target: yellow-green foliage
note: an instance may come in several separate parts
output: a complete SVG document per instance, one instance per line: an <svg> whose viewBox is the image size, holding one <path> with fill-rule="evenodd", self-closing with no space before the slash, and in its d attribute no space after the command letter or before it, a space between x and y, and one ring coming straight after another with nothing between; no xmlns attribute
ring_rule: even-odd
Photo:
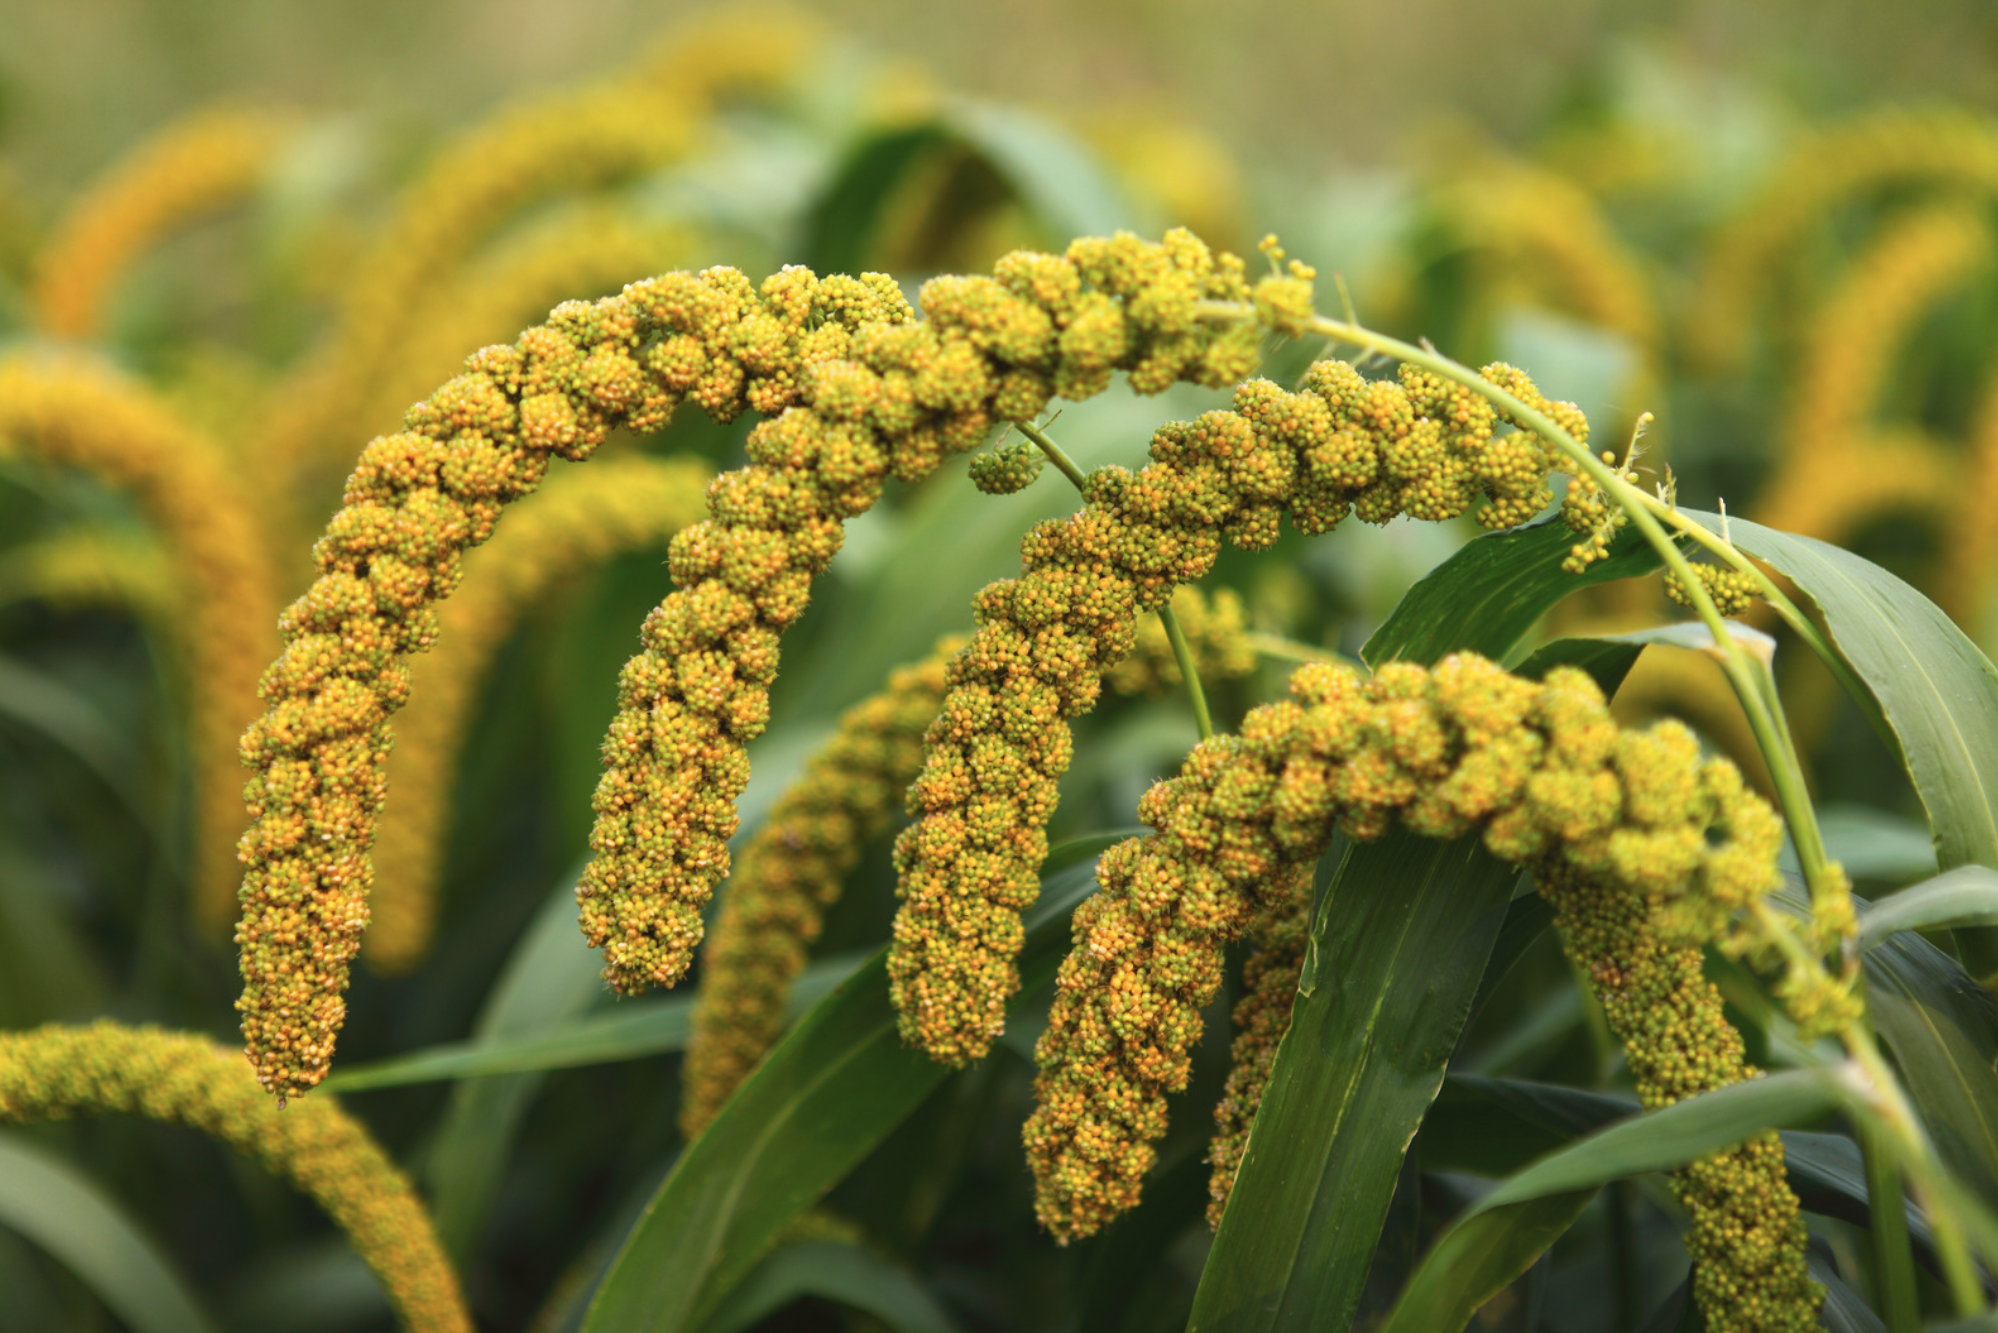
<svg viewBox="0 0 1998 1333"><path fill-rule="evenodd" d="M412 316L492 234L526 208L553 196L601 188L686 154L697 144L700 123L718 99L734 91L771 86L797 68L810 48L812 31L794 20L750 15L696 23L620 73L583 89L542 96L506 108L441 154L405 192L394 216L349 279L334 335L285 393L264 445L279 476L293 467L345 461L353 439L378 425L358 417L358 410L373 404L380 379L393 374Z"/></svg>
<svg viewBox="0 0 1998 1333"><path fill-rule="evenodd" d="M260 186L288 132L286 121L267 113L239 107L219 107L199 112L168 124L119 162L76 201L50 234L36 264L34 300L43 329L62 338L88 339L100 334L108 300L132 262L170 230L192 219L230 205Z"/></svg>
<svg viewBox="0 0 1998 1333"><path fill-rule="evenodd" d="M263 1164L313 1198L342 1230L385 1288L404 1327L415 1333L470 1333L472 1326L459 1286L423 1206L406 1179L362 1127L330 1099L282 1110L265 1097L238 1054L202 1036L100 1022L80 1027L52 1025L25 1032L0 1032L0 1123L29 1123L97 1113L128 1113L193 1127Z"/></svg>
<svg viewBox="0 0 1998 1333"><path fill-rule="evenodd" d="M520 621L564 584L624 552L664 547L675 531L700 517L708 470L694 461L663 463L634 453L558 478L521 506L517 515L467 565L467 584L441 611L438 645L415 670L417 704L403 716L385 774L396 799L385 808L374 850L376 876L366 957L381 972L400 972L417 965L430 944L456 758L491 659Z"/></svg>
<svg viewBox="0 0 1998 1333"><path fill-rule="evenodd" d="M886 689L844 713L834 734L810 759L798 781L780 798L736 863L703 953L693 1030L682 1077L681 1127L690 1138L702 1130L779 1035L789 987L801 971L826 910L836 901L867 840L885 832L901 792L923 767L923 735L943 704L946 661L964 642L954 637L943 641L930 659L892 673ZM1224 590L1212 611L1198 589L1183 588L1173 601L1203 680L1222 680L1247 674L1256 661L1247 646L1238 601ZM1123 693L1156 693L1179 680L1177 665L1153 617L1136 654L1113 670L1104 683Z"/></svg>
<svg viewBox="0 0 1998 1333"><path fill-rule="evenodd" d="M1699 363L1716 369L1738 365L1747 351L1760 307L1773 280L1786 272L1786 253L1798 249L1809 231L1842 205L1872 193L1907 189L1988 200L1998 189L1998 127L1983 113L1943 107L1919 108L1888 106L1812 132L1799 143L1766 188L1713 238L1697 306L1698 318L1689 325L1690 349Z"/></svg>
<svg viewBox="0 0 1998 1333"><path fill-rule="evenodd" d="M1549 502L1550 457L1536 435L1498 435L1494 409L1472 391L1405 366L1399 382L1369 382L1343 361L1313 365L1301 393L1257 379L1238 388L1232 409L1165 426L1153 437L1150 465L1137 473L1107 467L1091 477L1085 510L1067 521L1042 523L1022 542L1023 576L988 586L978 596L979 632L951 664L951 688L910 801L922 817L897 842L900 907L888 966L904 1038L942 1062L959 1066L983 1055L1003 1027L1006 1000L1019 988L1014 962L1022 937L1019 913L1035 899L1058 776L1067 769L1072 746L1066 721L1093 706L1102 673L1132 651L1138 612L1163 605L1177 585L1205 575L1226 540L1251 551L1274 544L1284 514L1304 533L1325 533L1351 513L1375 523L1400 515L1439 521L1476 509L1480 521L1498 528L1525 520ZM1545 402L1519 372L1496 366L1486 372L1535 404ZM1549 407L1585 435L1586 426L1571 406Z"/></svg>
<svg viewBox="0 0 1998 1333"><path fill-rule="evenodd" d="M1289 909L1271 915L1251 930L1257 947L1243 964L1242 991L1233 1008L1232 1021L1237 1030L1230 1048L1231 1066L1222 1098L1214 1109L1215 1129L1207 1160L1212 1167L1207 1215L1210 1228L1218 1228L1273 1068L1279 1044L1288 1029L1309 937L1312 906L1308 895L1299 894Z"/></svg>
<svg viewBox="0 0 1998 1333"><path fill-rule="evenodd" d="M1783 826L1726 760L1701 760L1695 737L1670 722L1643 733L1619 732L1594 681L1567 667L1534 684L1471 654L1457 654L1432 669L1395 662L1367 682L1338 667L1308 665L1292 676L1292 701L1253 710L1239 734L1202 743L1174 779L1147 792L1139 814L1157 833L1117 845L1099 861L1099 892L1078 908L1048 1027L1038 1044L1037 1108L1024 1130L1042 1223L1063 1241L1091 1233L1134 1204L1165 1124L1165 1094L1184 1087L1202 1009L1220 986L1223 947L1262 915L1288 914L1335 831L1369 841L1397 822L1426 837L1453 838L1477 831L1493 855L1533 868L1555 903L1567 946L1587 970L1649 1105L1662 1105L1749 1076L1717 992L1700 974L1699 947L1726 913L1760 897L1772 885ZM1781 1149L1770 1139L1706 1161L1674 1182L1692 1217L1687 1245L1699 1264L1694 1285L1710 1329L1810 1329L1821 1292L1805 1274L1803 1224L1782 1173Z"/></svg>
<svg viewBox="0 0 1998 1333"><path fill-rule="evenodd" d="M242 786L234 739L255 711L258 673L269 659L279 596L253 503L212 443L182 425L141 387L78 361L17 359L0 364L0 452L83 470L135 496L173 555L185 595L180 600L186 625L179 646L186 659L194 716L192 741L197 799L193 883L198 911L213 924L223 921L235 879L236 795Z"/></svg>
<svg viewBox="0 0 1998 1333"><path fill-rule="evenodd" d="M1655 369L1663 336L1652 286L1639 260L1616 234L1593 197L1567 178L1519 161L1494 159L1479 164L1453 163L1451 183L1438 192L1445 215L1484 255L1489 277L1503 291L1510 289L1627 337L1643 365Z"/></svg>
<svg viewBox="0 0 1998 1333"><path fill-rule="evenodd" d="M1967 457L1952 483L1959 491L1949 515L1943 548L1944 564L1937 598L1973 635L1983 628L1994 580L1998 575L1998 524L1991 520L1998 511L1998 378L1985 388L1967 435Z"/></svg>
<svg viewBox="0 0 1998 1333"><path fill-rule="evenodd" d="M1928 310L1992 263L1993 241L1989 224L1978 214L1956 206L1935 206L1897 219L1874 240L1816 313L1805 344L1774 473L1757 496L1756 517L1772 527L1837 541L1894 503L1941 506L1951 494L1945 457L1939 450L1925 465L1917 461L1905 431L1877 440L1882 433L1872 420L1902 344ZM1867 486L1880 498L1871 510L1855 504Z"/></svg>
<svg viewBox="0 0 1998 1333"><path fill-rule="evenodd" d="M174 572L157 543L137 535L116 533L89 527L73 527L21 547L0 558L0 602L34 598L60 609L111 610L127 614L150 630L171 636L180 605Z"/></svg>

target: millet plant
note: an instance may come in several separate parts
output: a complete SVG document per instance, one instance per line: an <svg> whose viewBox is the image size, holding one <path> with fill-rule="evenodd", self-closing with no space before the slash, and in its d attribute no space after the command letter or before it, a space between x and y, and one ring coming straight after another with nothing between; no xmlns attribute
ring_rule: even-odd
<svg viewBox="0 0 1998 1333"><path fill-rule="evenodd" d="M734 1329L1710 1329L1715 1332L1984 1326L1998 1263L1998 840L1998 671L1939 607L1885 568L1832 544L1895 442L1866 422L1910 313L1983 259L1988 225L1959 202L1892 220L1829 300L1862 336L1814 335L1763 503L1804 535L1695 507L1638 414L1608 440L1543 376L1382 334L1272 235L1245 259L1178 226L1063 236L1082 154L1038 124L940 99L861 110L823 146L827 184L793 216L796 253L662 204L720 102L800 136L778 97L813 36L768 17L702 29L598 85L504 112L423 173L347 277L320 341L282 367L100 354L121 271L160 231L247 193L301 131L288 119L229 107L162 134L50 231L25 309L37 328L0 357L0 499L27 535L0 550L0 614L51 644L41 669L0 658L0 712L47 739L45 804L81 830L0 865L26 884L153 877L92 926L133 960L115 984L39 898L0 896L0 1126L0 1226L0 1267L41 1313L152 1328ZM1582 187L1488 160L1435 193L1458 244L1642 344L1624 388L1661 386L1678 348ZM1902 876L1813 793L1822 776L1777 684L1779 660L1925 817L1933 872ZM60 669L125 651L143 630L142 705L187 718L138 763ZM307 1194L346 1238L332 1248L271 1182L114 1113L196 1129ZM1618 711L1639 660L1668 668L1715 726ZM980 274L869 272L975 233L1020 240ZM1366 612L1339 582L1378 572L1396 539L1446 543ZM239 1058L212 968L233 887ZM404 411L402 385L453 347L461 366ZM510 341L460 348L520 308L560 301ZM1942 471L1904 468L1894 482L1925 506L1944 502ZM768 263L629 271L736 247ZM1765 252L1776 208L1719 252Z"/></svg>

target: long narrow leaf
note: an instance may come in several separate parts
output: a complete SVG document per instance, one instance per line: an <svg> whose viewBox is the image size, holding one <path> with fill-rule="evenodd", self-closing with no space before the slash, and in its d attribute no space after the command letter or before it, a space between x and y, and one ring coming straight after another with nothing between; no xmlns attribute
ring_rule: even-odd
<svg viewBox="0 0 1998 1333"><path fill-rule="evenodd" d="M473 1042L444 1044L340 1072L324 1082L329 1091L344 1092L438 1081L537 1072L619 1062L683 1049L691 1033L692 996L642 999L549 1028L537 1028ZM788 1006L791 1018L809 1009L863 960L857 954L815 962L793 985Z"/></svg>
<svg viewBox="0 0 1998 1333"><path fill-rule="evenodd" d="M521 1118L538 1083L537 1074L514 1074L478 1080L456 1087L427 1159L437 1226L447 1250L460 1259L475 1243ZM556 1027L582 1013L602 992L598 961L574 927L573 873L560 880L510 957L473 1027L476 1041L486 1043Z"/></svg>
<svg viewBox="0 0 1998 1333"><path fill-rule="evenodd" d="M1941 871L1972 863L1998 867L1998 669L1939 607L1907 583L1861 557L1819 541L1732 518L1725 527L1735 544L1786 575L1817 604L1836 650L1873 696L1858 702L1889 730L1928 817ZM1998 970L1998 936L1979 930L1967 939L1979 975ZM1718 532L1724 528L1720 516L1689 511L1691 517Z"/></svg>
<svg viewBox="0 0 1998 1333"><path fill-rule="evenodd" d="M86 698L61 681L13 659L0 656L0 718L41 735L71 755L128 809L141 828L152 830L155 820L148 801L133 778L141 770L129 740Z"/></svg>
<svg viewBox="0 0 1998 1333"><path fill-rule="evenodd" d="M1640 1113L1633 1100L1551 1084L1451 1074L1424 1124L1421 1148L1426 1167L1502 1178L1590 1132ZM1844 1135L1784 1130L1782 1137L1788 1181L1805 1210L1865 1227L1872 1225L1869 1193L1859 1147ZM1920 1261L1940 1276L1931 1228L1922 1211L1904 1200L1908 1228Z"/></svg>
<svg viewBox="0 0 1998 1333"><path fill-rule="evenodd" d="M1001 104L959 100L943 105L932 120L890 129L862 142L843 162L807 218L803 252L808 262L822 271L853 272L870 261L883 218L905 178L939 150L954 147L978 155L1007 186L1054 245L1076 236L1106 235L1135 223L1128 203L1087 147L1056 125L1035 114Z"/></svg>
<svg viewBox="0 0 1998 1333"><path fill-rule="evenodd" d="M1830 1333L1887 1333L1885 1325L1879 1316L1841 1280L1829 1263L1814 1251L1807 1253L1808 1274L1825 1288L1826 1295L1819 1312L1820 1324Z"/></svg>
<svg viewBox="0 0 1998 1333"><path fill-rule="evenodd" d="M17 1136L0 1134L0 1224L16 1230L42 1247L78 1276L97 1298L137 1333L214 1333L218 1327L168 1259L110 1197L73 1167Z"/></svg>
<svg viewBox="0 0 1998 1333"><path fill-rule="evenodd" d="M1405 1152L1438 1089L1505 913L1517 871L1483 852L1475 837L1442 844L1398 830L1353 852L1321 903L1314 937L1315 975L1304 983L1195 1299L1190 1329L1345 1327L1360 1296Z"/></svg>
<svg viewBox="0 0 1998 1333"><path fill-rule="evenodd" d="M1953 1174L1989 1206L1998 1207L1998 1052L1998 1009L1957 963L1918 935L1905 932L1893 935L1864 956L1869 1009L1884 1045L1892 1056L1942 1158Z"/></svg>
<svg viewBox="0 0 1998 1333"><path fill-rule="evenodd" d="M1472 650L1498 659L1510 652L1554 603L1571 592L1606 581L1639 577L1660 567L1658 556L1635 532L1619 533L1608 556L1580 575L1563 572L1560 565L1576 538L1557 517L1473 539L1407 591L1393 614L1362 647L1361 655L1371 666L1398 659L1432 661L1449 651Z"/></svg>
<svg viewBox="0 0 1998 1333"><path fill-rule="evenodd" d="M789 1220L821 1197L943 1082L950 1072L902 1045L888 994L884 948L817 1006L773 1049L706 1131L688 1147L629 1237L591 1306L584 1325L588 1333L670 1333L699 1326L764 1255ZM1068 941L1068 915L1093 886L1094 860L1049 877L1032 914L1020 966L1024 995L1051 976Z"/></svg>
<svg viewBox="0 0 1998 1333"><path fill-rule="evenodd" d="M1599 1186L1634 1175L1677 1168L1708 1154L1731 1148L1763 1131L1806 1122L1836 1108L1839 1098L1828 1077L1814 1070L1797 1070L1740 1083L1614 1124L1547 1157L1508 1179L1457 1218L1436 1242L1407 1286L1381 1333L1457 1333L1483 1303L1518 1277L1574 1218Z"/></svg>
<svg viewBox="0 0 1998 1333"><path fill-rule="evenodd" d="M810 1242L784 1247L757 1265L716 1312L701 1325L701 1333L741 1333L806 1296L825 1299L868 1314L895 1333L956 1333L957 1325L931 1295L907 1273L860 1246L834 1242Z"/></svg>
<svg viewBox="0 0 1998 1333"><path fill-rule="evenodd" d="M1858 947L1867 952L1901 931L1998 924L1998 871L1979 865L1963 865L1918 885L1900 891L1873 906L1861 918Z"/></svg>
<svg viewBox="0 0 1998 1333"><path fill-rule="evenodd" d="M1344 1326L1359 1300L1406 1151L1440 1086L1499 935L1516 872L1486 855L1474 837L1443 846L1397 831L1354 853L1320 903L1306 976L1193 1306L1192 1329L1278 1329ZM1620 539L1611 557L1580 578L1560 569L1573 538L1557 525L1541 523L1477 539L1412 588L1362 651L1368 661L1432 661L1466 648L1502 660L1543 614L1576 588L1600 579L1640 575L1656 567L1656 557L1642 544ZM1635 659L1634 646L1571 643L1541 657L1536 670L1574 659L1599 670L1611 692Z"/></svg>

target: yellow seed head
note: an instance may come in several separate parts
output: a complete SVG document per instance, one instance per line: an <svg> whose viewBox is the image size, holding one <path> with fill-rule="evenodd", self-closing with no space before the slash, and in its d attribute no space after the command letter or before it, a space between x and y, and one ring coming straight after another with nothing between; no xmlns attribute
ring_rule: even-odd
<svg viewBox="0 0 1998 1333"><path fill-rule="evenodd" d="M344 1231L357 1252L379 1278L404 1326L419 1333L470 1333L472 1326L458 1283L423 1206L408 1181L359 1124L328 1098L285 1109L266 1098L240 1056L201 1036L101 1022L79 1027L52 1025L24 1032L0 1033L0 1123L33 1123L84 1114L125 1113L190 1126L259 1161L311 1196Z"/></svg>

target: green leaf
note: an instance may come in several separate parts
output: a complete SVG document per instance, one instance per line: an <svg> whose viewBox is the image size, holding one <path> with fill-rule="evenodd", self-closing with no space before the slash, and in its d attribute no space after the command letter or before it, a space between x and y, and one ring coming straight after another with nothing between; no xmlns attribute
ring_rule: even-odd
<svg viewBox="0 0 1998 1333"><path fill-rule="evenodd" d="M1780 570L1818 605L1830 641L1872 696L1857 701L1891 737L1927 814L1941 871L1972 863L1998 867L1998 670L1942 610L1913 587L1861 557L1822 542L1769 529L1741 519L1729 519L1725 527L1735 545ZM1998 936L1979 930L1960 939L1973 970L1981 977L1998 970ZM1723 530L1721 517L1687 510L1688 515L1716 532Z"/></svg>
<svg viewBox="0 0 1998 1333"><path fill-rule="evenodd" d="M1004 103L961 100L946 108L945 125L963 142L980 153L1010 186L1059 247L1076 237L1105 236L1136 223L1131 207L1093 152L1074 136L1043 116Z"/></svg>
<svg viewBox="0 0 1998 1333"><path fill-rule="evenodd" d="M1634 1100L1552 1084L1460 1074L1449 1075L1423 1127L1422 1147L1426 1166L1488 1177L1503 1177L1605 1125L1639 1113L1640 1107Z"/></svg>
<svg viewBox="0 0 1998 1333"><path fill-rule="evenodd" d="M0 832L0 1028L19 1029L54 1020L76 1020L107 1012L109 985L104 968L77 920L54 888L49 867L22 856L9 835Z"/></svg>
<svg viewBox="0 0 1998 1333"><path fill-rule="evenodd" d="M1552 924L1554 913L1552 906L1536 893L1529 893L1512 901L1479 983L1471 1008L1473 1016L1481 1011L1491 993L1525 952Z"/></svg>
<svg viewBox="0 0 1998 1333"><path fill-rule="evenodd" d="M1636 1101L1552 1084L1451 1074L1423 1126L1421 1145L1425 1166L1489 1177L1506 1177L1535 1160L1599 1128L1640 1113ZM1859 1147L1844 1135L1784 1130L1782 1137L1788 1181L1806 1211L1837 1218L1863 1228L1870 1226L1869 1192ZM1921 1211L1908 1202L1904 1210L1919 1260L1939 1275L1930 1226Z"/></svg>
<svg viewBox="0 0 1998 1333"><path fill-rule="evenodd" d="M386 1324L394 1319L392 1305L378 1278L342 1235L281 1252L248 1271L236 1284L224 1309L229 1326L264 1333L319 1333Z"/></svg>
<svg viewBox="0 0 1998 1333"><path fill-rule="evenodd" d="M1641 1328L1638 1333L1703 1333L1704 1325L1692 1296L1690 1271L1687 1277L1665 1298Z"/></svg>
<svg viewBox="0 0 1998 1333"><path fill-rule="evenodd" d="M1989 1206L1998 1206L1998 1075L1992 1064L1998 1057L1998 1008L1954 960L1914 933L1894 934L1864 956L1869 1011L1881 1039L1893 1059L1943 1161L1954 1176Z"/></svg>
<svg viewBox="0 0 1998 1333"><path fill-rule="evenodd" d="M1620 634L1601 636L1606 641L1646 646L1655 645L1712 653L1716 648L1717 640L1706 624L1697 620L1685 620ZM1726 625L1733 636L1752 652L1772 657L1777 643L1773 637L1755 628L1736 621L1727 621Z"/></svg>
<svg viewBox="0 0 1998 1333"><path fill-rule="evenodd" d="M1557 666L1572 666L1584 671L1594 678L1607 696L1613 697L1642 653L1643 645L1615 639L1583 637L1569 637L1555 640L1541 646L1513 668L1516 674L1531 679L1540 679Z"/></svg>
<svg viewBox="0 0 1998 1333"><path fill-rule="evenodd" d="M1457 1333L1482 1304L1517 1278L1568 1226L1600 1185L1646 1172L1670 1170L1737 1145L1763 1131L1812 1120L1838 1107L1838 1094L1826 1076L1811 1070L1797 1070L1742 1082L1613 1124L1551 1155L1505 1181L1453 1221L1435 1243L1404 1291L1381 1333Z"/></svg>
<svg viewBox="0 0 1998 1333"><path fill-rule="evenodd" d="M1515 529L1483 535L1470 542L1409 589L1394 612L1361 649L1361 657L1373 667L1398 658L1430 662L1450 651L1473 651L1501 660L1558 601L1577 590L1613 580L1643 576L1659 568L1659 558L1640 536L1625 530L1612 542L1609 556L1579 575L1565 572L1560 565L1577 539L1555 515Z"/></svg>
<svg viewBox="0 0 1998 1333"><path fill-rule="evenodd" d="M438 1232L448 1252L461 1261L475 1244L520 1121L540 1080L536 1074L515 1074L482 1079L457 1085L426 1159ZM603 993L599 959L585 944L576 926L573 888L580 866L557 882L544 905L515 948L474 1024L475 1042L482 1045L558 1027L584 1011Z"/></svg>
<svg viewBox="0 0 1998 1333"><path fill-rule="evenodd" d="M1379 1333L1458 1333L1484 1303L1526 1272L1570 1227L1595 1196L1599 1187L1585 1186L1517 1201L1499 1213L1464 1217L1448 1229L1432 1244Z"/></svg>
<svg viewBox="0 0 1998 1333"><path fill-rule="evenodd" d="M806 218L805 261L820 272L856 272L869 261L881 222L902 180L932 153L954 147L975 153L1003 181L1043 231L1045 242L1058 248L1077 236L1107 236L1136 222L1120 191L1088 148L1057 125L1033 113L1001 104L959 99L946 105L931 122L889 129L862 141L836 170L830 185Z"/></svg>
<svg viewBox="0 0 1998 1333"><path fill-rule="evenodd" d="M590 1307L584 1326L588 1333L667 1333L697 1327L761 1259L788 1222L838 1182L948 1077L951 1071L902 1046L889 997L883 948L810 1011L769 1054L703 1134L689 1145L631 1233ZM1068 916L1094 886L1093 860L1045 879L1040 901L1028 916L1028 938L1019 963L1024 996L1052 975L1068 943Z"/></svg>
<svg viewBox="0 0 1998 1333"><path fill-rule="evenodd" d="M143 770L128 738L90 700L56 678L0 655L0 717L24 729L37 732L67 752L88 771L129 811L140 828L152 831L156 823L149 804L133 776Z"/></svg>
<svg viewBox="0 0 1998 1333"><path fill-rule="evenodd" d="M339 1093L428 1082L537 1072L618 1062L681 1050L690 1036L694 996L640 999L552 1027L519 1031L481 1041L443 1044L343 1071L325 1080L326 1089ZM811 1007L863 961L858 953L815 962L794 982L787 1006L792 1019Z"/></svg>
<svg viewBox="0 0 1998 1333"><path fill-rule="evenodd" d="M1808 1274L1825 1288L1826 1295L1819 1313L1820 1324L1828 1333L1887 1333L1885 1325L1879 1316L1841 1280L1828 1261L1812 1250L1806 1257Z"/></svg>
<svg viewBox="0 0 1998 1333"><path fill-rule="evenodd" d="M1829 804L1818 808L1818 821L1828 854L1839 862L1853 878L1883 881L1897 887L1937 873L1936 851L1926 821L1896 815L1871 807L1852 804Z"/></svg>
<svg viewBox="0 0 1998 1333"><path fill-rule="evenodd" d="M935 1299L905 1272L861 1246L835 1242L806 1242L782 1248L758 1264L702 1326L701 1333L742 1333L802 1298L819 1297L868 1314L897 1333L955 1333L957 1325Z"/></svg>
<svg viewBox="0 0 1998 1333"><path fill-rule="evenodd" d="M1475 837L1440 845L1399 830L1351 854L1320 903L1300 994L1194 1304L1191 1328L1258 1329L1344 1325L1360 1297L1403 1158L1438 1089L1492 955L1518 872L1484 853ZM1473 540L1410 591L1362 651L1371 664L1400 659L1429 663L1462 648L1502 660L1545 612L1578 587L1655 570L1657 559L1643 543L1619 538L1609 558L1577 577L1559 567L1574 538L1555 522L1543 522ZM1570 661L1599 671L1612 691L1639 651L1631 646L1568 642L1535 658L1535 670Z"/></svg>
<svg viewBox="0 0 1998 1333"><path fill-rule="evenodd" d="M1998 924L1998 872L1981 865L1963 865L1918 885L1900 891L1874 905L1861 916L1857 947L1869 952L1899 931Z"/></svg>
<svg viewBox="0 0 1998 1333"><path fill-rule="evenodd" d="M215 1333L218 1327L169 1260L101 1188L62 1159L17 1136L0 1133L0 1222L41 1246L79 1278L100 1301L137 1333Z"/></svg>
<svg viewBox="0 0 1998 1333"><path fill-rule="evenodd" d="M1871 1229L1872 1213L1863 1160L1858 1145L1842 1134L1785 1131L1781 1134L1789 1183L1805 1211L1840 1219L1864 1229ZM1934 1249L1932 1230L1923 1211L1904 1199L1904 1215L1916 1258L1941 1279L1941 1267Z"/></svg>
<svg viewBox="0 0 1998 1333"><path fill-rule="evenodd" d="M822 273L854 273L866 264L875 234L898 181L927 152L949 141L942 126L934 122L888 130L862 141L837 168L831 184L806 219L806 234L800 251L807 265Z"/></svg>
<svg viewBox="0 0 1998 1333"><path fill-rule="evenodd" d="M1397 829L1375 843L1353 849L1320 903L1305 977L1194 1303L1189 1329L1343 1328L1359 1298L1407 1147L1435 1096L1506 912L1518 871L1484 852L1475 837L1442 844Z"/></svg>

